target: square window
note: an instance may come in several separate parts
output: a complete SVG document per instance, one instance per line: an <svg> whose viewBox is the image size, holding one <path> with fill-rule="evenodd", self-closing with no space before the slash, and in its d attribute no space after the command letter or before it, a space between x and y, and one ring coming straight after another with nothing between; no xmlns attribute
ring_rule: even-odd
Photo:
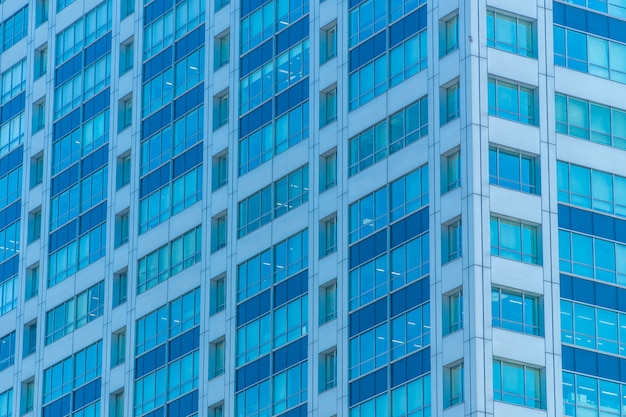
<svg viewBox="0 0 626 417"><path fill-rule="evenodd" d="M459 22L458 15L455 15L441 22L440 23L440 57L443 57L456 50L459 48Z"/></svg>
<svg viewBox="0 0 626 417"><path fill-rule="evenodd" d="M41 206L34 210L29 213L28 226L28 244L32 243L40 238L41 234L41 210L42 212Z"/></svg>
<svg viewBox="0 0 626 417"><path fill-rule="evenodd" d="M330 351L319 355L319 391L320 393L330 389L336 387L337 383L337 353L336 348Z"/></svg>
<svg viewBox="0 0 626 417"><path fill-rule="evenodd" d="M219 154L213 157L213 191L214 191L228 184L228 155L227 151L224 151Z"/></svg>
<svg viewBox="0 0 626 417"><path fill-rule="evenodd" d="M227 213L223 212L212 218L212 222L211 241L211 249L212 253L227 246Z"/></svg>
<svg viewBox="0 0 626 417"><path fill-rule="evenodd" d="M126 349L126 329L124 328L119 330L112 334L111 351L111 366L112 368L121 364L125 363Z"/></svg>
<svg viewBox="0 0 626 417"><path fill-rule="evenodd" d="M491 253L492 255L527 263L536 264L541 264L540 232L539 226L525 223L516 220L501 218L496 216L492 216L490 221L491 235Z"/></svg>
<svg viewBox="0 0 626 417"><path fill-rule="evenodd" d="M443 315L443 335L451 334L463 328L463 296L461 288L443 296L443 306L444 310Z"/></svg>
<svg viewBox="0 0 626 417"><path fill-rule="evenodd" d="M330 87L332 88L327 89L320 93L320 127L323 127L337 120L337 91L336 86Z"/></svg>
<svg viewBox="0 0 626 417"><path fill-rule="evenodd" d="M133 98L131 94L119 100L118 105L118 133L124 130L132 125L132 118Z"/></svg>
<svg viewBox="0 0 626 417"><path fill-rule="evenodd" d="M210 311L211 315L217 314L225 309L225 275L221 275L211 280L210 289Z"/></svg>
<svg viewBox="0 0 626 417"><path fill-rule="evenodd" d="M444 385L445 389L444 408L450 407L462 403L464 400L464 381L463 362L444 367Z"/></svg>
<svg viewBox="0 0 626 417"><path fill-rule="evenodd" d="M47 70L47 59L48 53L47 44L40 47L35 51L34 68L34 76L35 80L39 79L42 76L46 74Z"/></svg>
<svg viewBox="0 0 626 417"><path fill-rule="evenodd" d="M533 194L539 194L539 184L540 180L539 161L537 156L526 155L512 150L507 150L495 147L489 147L489 160L490 184Z"/></svg>
<svg viewBox="0 0 626 417"><path fill-rule="evenodd" d="M460 150L456 150L442 157L441 170L441 182L442 194L448 192L461 186L461 155Z"/></svg>
<svg viewBox="0 0 626 417"><path fill-rule="evenodd" d="M320 325L324 324L337 318L337 285L335 280L331 283L320 287L320 306L319 315L320 313L319 321Z"/></svg>
<svg viewBox="0 0 626 417"><path fill-rule="evenodd" d="M119 213L115 218L115 248L116 248L127 243L129 238L129 211L128 209L123 212Z"/></svg>
<svg viewBox="0 0 626 417"><path fill-rule="evenodd" d="M320 237L319 241L320 245L320 252L319 254L320 258L324 257L332 253L336 252L337 248L337 219L336 214L332 214L334 215L320 221Z"/></svg>
<svg viewBox="0 0 626 417"><path fill-rule="evenodd" d="M41 152L31 158L30 181L30 189L42 183L44 167L43 152Z"/></svg>
<svg viewBox="0 0 626 417"><path fill-rule="evenodd" d="M128 286L127 271L121 271L113 275L113 284L112 307L114 308L126 302L127 300L127 290Z"/></svg>
<svg viewBox="0 0 626 417"><path fill-rule="evenodd" d="M442 228L442 264L452 261L462 256L462 234L461 219L457 218L441 226Z"/></svg>
<svg viewBox="0 0 626 417"><path fill-rule="evenodd" d="M229 31L227 31L222 33L215 37L214 56L214 70L221 68L229 63L229 50L230 38Z"/></svg>
<svg viewBox="0 0 626 417"><path fill-rule="evenodd" d="M46 107L46 103L45 98L33 104L32 134L34 134L44 129L45 123L46 112L45 111Z"/></svg>
<svg viewBox="0 0 626 417"><path fill-rule="evenodd" d="M209 374L209 378L214 378L220 375L224 374L225 368L225 339L221 337L221 339L211 342L209 356L210 354Z"/></svg>
<svg viewBox="0 0 626 417"><path fill-rule="evenodd" d="M450 85L440 89L440 109L441 125L443 125L459 117L460 117L460 83L457 81Z"/></svg>
<svg viewBox="0 0 626 417"><path fill-rule="evenodd" d="M337 56L337 29L336 22L334 22L321 29L320 34L320 64L323 64Z"/></svg>
<svg viewBox="0 0 626 417"><path fill-rule="evenodd" d="M223 126L228 125L229 115L229 100L228 89L219 94L214 97L213 102L214 115L213 126L213 130L216 130Z"/></svg>
<svg viewBox="0 0 626 417"><path fill-rule="evenodd" d="M337 185L337 156L336 149L331 150L333 151L328 152L320 157L320 192L325 191Z"/></svg>
<svg viewBox="0 0 626 417"><path fill-rule="evenodd" d="M491 294L492 306L492 326L512 331L538 336L543 336L543 318L542 299L538 297L517 291L494 287Z"/></svg>
<svg viewBox="0 0 626 417"><path fill-rule="evenodd" d="M117 170L116 177L117 189L119 189L130 183L130 172L131 156L128 152L127 154L121 156L117 158Z"/></svg>

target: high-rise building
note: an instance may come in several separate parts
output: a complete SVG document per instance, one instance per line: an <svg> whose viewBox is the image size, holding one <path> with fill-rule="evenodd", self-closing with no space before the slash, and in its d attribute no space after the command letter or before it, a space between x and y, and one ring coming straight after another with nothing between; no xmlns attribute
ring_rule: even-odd
<svg viewBox="0 0 626 417"><path fill-rule="evenodd" d="M626 417L626 0L431 0L0 0L0 416L89 417L149 416L326 417L435 416Z"/></svg>

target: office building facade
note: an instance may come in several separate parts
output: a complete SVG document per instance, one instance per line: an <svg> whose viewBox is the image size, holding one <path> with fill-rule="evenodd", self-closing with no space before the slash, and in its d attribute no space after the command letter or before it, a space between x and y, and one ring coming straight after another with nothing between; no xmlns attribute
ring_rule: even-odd
<svg viewBox="0 0 626 417"><path fill-rule="evenodd" d="M622 0L525 1L387 0L0 0L0 416L287 416L626 416L626 92L626 3Z"/></svg>

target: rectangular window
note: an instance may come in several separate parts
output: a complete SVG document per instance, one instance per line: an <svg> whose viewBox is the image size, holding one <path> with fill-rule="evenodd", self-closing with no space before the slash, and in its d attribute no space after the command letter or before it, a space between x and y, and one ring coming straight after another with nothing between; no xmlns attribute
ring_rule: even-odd
<svg viewBox="0 0 626 417"><path fill-rule="evenodd" d="M29 380L22 382L21 387L22 387L21 405L21 416L34 410L34 393L35 383L34 378L29 379ZM2 410L0 410L0 415L2 415Z"/></svg>
<svg viewBox="0 0 626 417"><path fill-rule="evenodd" d="M209 360L209 379L214 378L221 375L225 373L225 340L223 338L210 343Z"/></svg>
<svg viewBox="0 0 626 417"><path fill-rule="evenodd" d="M320 258L324 257L332 253L336 252L337 248L337 218L335 213L333 216L324 220L320 221L320 252L319 254Z"/></svg>
<svg viewBox="0 0 626 417"><path fill-rule="evenodd" d="M129 154L118 157L116 162L117 166L116 180L117 184L117 190L129 184L130 183L131 169L131 155Z"/></svg>
<svg viewBox="0 0 626 417"><path fill-rule="evenodd" d="M37 0L36 5L36 27L40 26L40 25L48 20L49 8L49 0Z"/></svg>
<svg viewBox="0 0 626 417"><path fill-rule="evenodd" d="M515 291L494 287L491 294L492 306L492 326L527 334L538 336L543 336L543 317L540 298L535 296Z"/></svg>
<svg viewBox="0 0 626 417"><path fill-rule="evenodd" d="M111 349L111 366L112 368L121 364L125 363L126 351L126 328L119 330L112 334Z"/></svg>
<svg viewBox="0 0 626 417"><path fill-rule="evenodd" d="M210 311L211 315L217 314L225 309L225 291L226 279L225 275L221 275L217 277L212 279L210 285Z"/></svg>
<svg viewBox="0 0 626 417"><path fill-rule="evenodd" d="M536 58L536 28L533 22L492 10L487 10L487 46L527 57Z"/></svg>
<svg viewBox="0 0 626 417"><path fill-rule="evenodd" d="M321 156L320 157L320 192L325 191L337 185L337 156L336 149L335 149Z"/></svg>
<svg viewBox="0 0 626 417"><path fill-rule="evenodd" d="M31 266L27 269L26 275L25 290L25 300L28 300L38 295L39 281L39 264Z"/></svg>
<svg viewBox="0 0 626 417"><path fill-rule="evenodd" d="M220 34L215 37L214 52L214 70L221 68L229 63L230 51L229 44L230 46L230 37L229 30Z"/></svg>
<svg viewBox="0 0 626 417"><path fill-rule="evenodd" d="M545 376L542 370L537 368L521 364L507 362L503 360L494 359L493 366L494 400L532 408L545 409L545 405L544 401L545 395Z"/></svg>
<svg viewBox="0 0 626 417"><path fill-rule="evenodd" d="M459 19L458 15L455 15L450 18L440 22L440 57L443 57L456 50L459 48Z"/></svg>
<svg viewBox="0 0 626 417"><path fill-rule="evenodd" d="M489 158L490 184L533 194L539 194L539 181L540 177L538 157L526 155L521 153L491 146L489 149Z"/></svg>
<svg viewBox="0 0 626 417"><path fill-rule="evenodd" d="M556 94L556 132L568 135L621 149L626 149L626 111L589 101L560 94Z"/></svg>
<svg viewBox="0 0 626 417"><path fill-rule="evenodd" d="M120 76L126 73L132 69L134 64L134 39L132 38L125 41L120 45L120 51L119 74Z"/></svg>
<svg viewBox="0 0 626 417"><path fill-rule="evenodd" d="M41 235L41 206L29 213L28 224L28 242L29 244L39 239Z"/></svg>
<svg viewBox="0 0 626 417"><path fill-rule="evenodd" d="M320 64L323 64L337 56L337 26L335 21L320 30Z"/></svg>
<svg viewBox="0 0 626 417"><path fill-rule="evenodd" d="M337 284L335 280L331 283L320 287L320 300L319 321L320 325L324 324L337 318Z"/></svg>
<svg viewBox="0 0 626 417"><path fill-rule="evenodd" d="M541 264L541 247L539 226L525 223L517 220L511 220L498 217L492 216L490 221L491 233L491 253L492 255L532 264Z"/></svg>
<svg viewBox="0 0 626 417"><path fill-rule="evenodd" d="M214 111L213 118L213 130L216 130L223 126L228 125L229 115L229 97L228 90L225 91L215 96L213 100L213 107Z"/></svg>
<svg viewBox="0 0 626 417"><path fill-rule="evenodd" d="M23 358L35 353L37 345L37 322L38 321L34 320L24 325L23 351Z"/></svg>
<svg viewBox="0 0 626 417"><path fill-rule="evenodd" d="M34 134L44 129L45 125L46 113L46 103L45 98L33 104L32 134Z"/></svg>
<svg viewBox="0 0 626 417"><path fill-rule="evenodd" d="M230 0L214 0L214 11L216 12L227 6L230 2ZM222 417L222 415L218 415L220 416L214 416L217 417Z"/></svg>
<svg viewBox="0 0 626 417"><path fill-rule="evenodd" d="M113 308L114 308L126 302L127 298L128 279L128 275L127 271L122 271L114 274L113 281L113 287L112 304Z"/></svg>
<svg viewBox="0 0 626 417"><path fill-rule="evenodd" d="M443 296L443 306L444 310L443 319L444 324L443 327L443 335L451 334L459 330L463 329L463 319L464 315L463 306L463 293L461 288Z"/></svg>
<svg viewBox="0 0 626 417"><path fill-rule="evenodd" d="M211 235L211 247L212 253L227 246L227 228L228 224L227 219L227 214L228 213L224 212L212 218L211 224L212 228Z"/></svg>
<svg viewBox="0 0 626 417"><path fill-rule="evenodd" d="M537 110L537 100L536 89L529 88L512 83L493 78L488 78L488 86L489 114L498 117L529 125L538 125Z"/></svg>
<svg viewBox="0 0 626 417"><path fill-rule="evenodd" d="M208 416L211 417L224 417L223 402L221 402L221 403L213 405L209 408L209 412ZM225 1L223 0L216 0L216 10L217 8L217 2ZM229 0L226 0L227 5Z"/></svg>
<svg viewBox="0 0 626 417"><path fill-rule="evenodd" d="M349 89L348 87L349 96L348 101L349 111L355 110L359 107L364 105L383 93L387 90L388 78L388 72L387 53L383 55L355 71L349 75ZM393 67L401 67L401 63Z"/></svg>
<svg viewBox="0 0 626 417"><path fill-rule="evenodd" d="M308 377L307 379L308 364L305 362L275 375L272 380L273 384L272 397L273 411L273 415L279 415L288 409L306 401L307 399L307 387ZM262 413L259 415L267 415Z"/></svg>
<svg viewBox="0 0 626 417"><path fill-rule="evenodd" d="M144 28L144 35L143 60L145 61L156 55L173 43L174 35L174 15L172 10L157 19Z"/></svg>
<svg viewBox="0 0 626 417"><path fill-rule="evenodd" d="M115 216L115 249L127 243L129 238L129 212L128 210Z"/></svg>
<svg viewBox="0 0 626 417"><path fill-rule="evenodd" d="M18 11L3 22L0 27L2 43L2 52L7 50L26 36L28 31L28 5Z"/></svg>
<svg viewBox="0 0 626 417"><path fill-rule="evenodd" d="M30 184L30 188L33 188L38 185L42 183L43 177L44 162L43 157L43 153L39 153L31 158L31 171Z"/></svg>
<svg viewBox="0 0 626 417"><path fill-rule="evenodd" d="M442 264L452 261L462 256L462 232L461 219L457 218L443 225L442 226Z"/></svg>
<svg viewBox="0 0 626 417"><path fill-rule="evenodd" d="M440 112L441 126L451 121L460 117L460 83L457 81L451 85L440 89Z"/></svg>
<svg viewBox="0 0 626 417"><path fill-rule="evenodd" d="M0 338L0 371L2 371L13 365L15 361L15 339L16 335L14 331Z"/></svg>
<svg viewBox="0 0 626 417"><path fill-rule="evenodd" d="M320 393L336 387L337 383L337 352L335 348L333 350L319 355L319 391Z"/></svg>
<svg viewBox="0 0 626 417"><path fill-rule="evenodd" d="M348 368L349 374L349 379L352 380L373 370L389 364L389 348L388 323L384 323L349 340L349 364Z"/></svg>
<svg viewBox="0 0 626 417"><path fill-rule="evenodd" d="M26 84L26 60L23 59L2 73L1 98L2 102L6 103L24 91Z"/></svg>
<svg viewBox="0 0 626 417"><path fill-rule="evenodd" d="M120 16L122 20L134 13L135 5L135 0L121 0Z"/></svg>
<svg viewBox="0 0 626 417"><path fill-rule="evenodd" d="M133 98L132 93L123 98L118 101L118 132L121 132L132 126L133 112ZM108 123L108 117L107 120Z"/></svg>
<svg viewBox="0 0 626 417"><path fill-rule="evenodd" d="M40 47L35 51L34 68L34 79L36 80L47 73L47 61L48 51L47 44Z"/></svg>
<svg viewBox="0 0 626 417"><path fill-rule="evenodd" d="M461 154L460 150L456 150L442 157L441 168L442 181L441 179L442 194L460 187L461 185Z"/></svg>
<svg viewBox="0 0 626 417"><path fill-rule="evenodd" d="M213 191L214 191L228 184L228 154L227 150L213 157L213 176L212 180L213 184Z"/></svg>
<svg viewBox="0 0 626 417"><path fill-rule="evenodd" d="M444 408L450 407L464 402L464 369L463 362L461 362L444 368L444 375L445 399Z"/></svg>
<svg viewBox="0 0 626 417"><path fill-rule="evenodd" d="M337 92L336 85L330 89L325 90L320 93L320 127L323 127L337 120Z"/></svg>
<svg viewBox="0 0 626 417"><path fill-rule="evenodd" d="M122 390L111 394L110 399L110 417L124 417L124 391ZM126 0L121 0L124 1Z"/></svg>

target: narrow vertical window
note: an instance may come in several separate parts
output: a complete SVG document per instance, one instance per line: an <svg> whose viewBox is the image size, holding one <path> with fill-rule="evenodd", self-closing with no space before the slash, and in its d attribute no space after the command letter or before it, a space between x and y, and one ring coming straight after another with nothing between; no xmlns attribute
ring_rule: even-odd
<svg viewBox="0 0 626 417"><path fill-rule="evenodd" d="M229 63L230 49L229 47L230 43L230 35L228 30L220 34L215 37L214 56L214 70L218 70Z"/></svg>

